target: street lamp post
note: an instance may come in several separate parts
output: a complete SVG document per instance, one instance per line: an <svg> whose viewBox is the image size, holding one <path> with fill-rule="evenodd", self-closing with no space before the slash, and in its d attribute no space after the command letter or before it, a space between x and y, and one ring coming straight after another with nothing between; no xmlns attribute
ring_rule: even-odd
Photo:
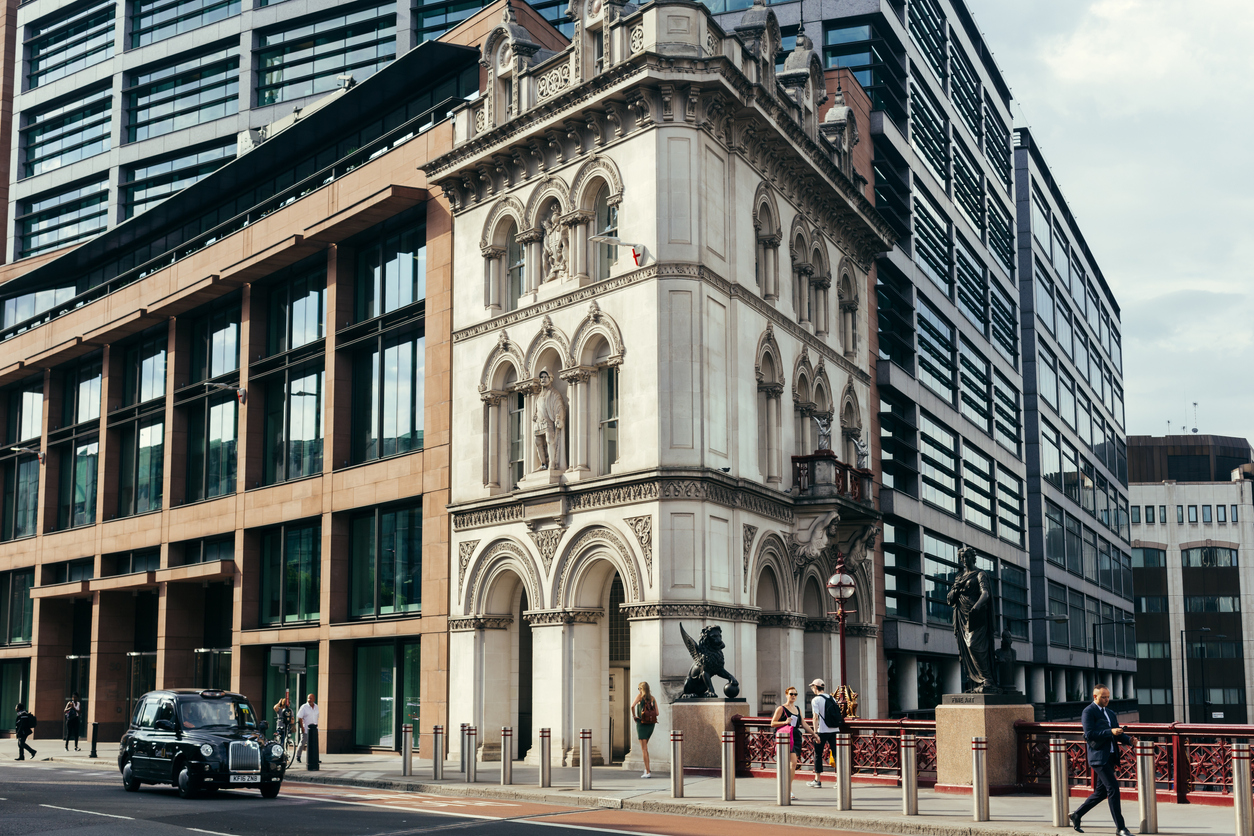
<svg viewBox="0 0 1254 836"><path fill-rule="evenodd" d="M1192 714L1192 703L1190 699L1187 684L1187 645L1185 642L1185 635L1188 633L1210 633L1212 628L1206 627L1191 629L1183 629L1180 631L1181 649L1181 664L1182 686L1185 709L1185 722L1189 722Z"/></svg>
<svg viewBox="0 0 1254 836"><path fill-rule="evenodd" d="M1093 677L1093 686L1095 689L1099 682L1099 664L1098 657L1099 653L1098 636L1098 628L1110 625L1135 625L1134 619L1114 619L1116 620L1096 621L1092 626L1093 654L1093 665L1092 669Z"/></svg>
<svg viewBox="0 0 1254 836"><path fill-rule="evenodd" d="M843 555L839 555L835 573L828 579L827 590L836 603L836 610L827 614L836 616L838 622L840 657L839 686L843 688L846 684L846 658L845 625L847 615L856 611L846 608L845 602L855 593L855 580L845 570Z"/></svg>

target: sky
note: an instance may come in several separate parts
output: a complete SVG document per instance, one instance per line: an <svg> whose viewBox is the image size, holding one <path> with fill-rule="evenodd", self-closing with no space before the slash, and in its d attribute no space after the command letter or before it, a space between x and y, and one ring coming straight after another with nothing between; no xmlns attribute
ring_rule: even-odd
<svg viewBox="0 0 1254 836"><path fill-rule="evenodd" d="M1030 128L1121 308L1128 435L1160 435L1189 431L1254 438L1254 224L1254 48L1254 2L1238 0L966 0L1015 99L1015 125Z"/></svg>

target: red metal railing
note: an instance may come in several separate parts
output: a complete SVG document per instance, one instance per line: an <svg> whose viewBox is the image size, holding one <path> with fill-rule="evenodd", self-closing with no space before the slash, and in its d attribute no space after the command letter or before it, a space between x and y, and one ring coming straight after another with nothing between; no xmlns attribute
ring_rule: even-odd
<svg viewBox="0 0 1254 836"><path fill-rule="evenodd" d="M917 740L917 762L920 785L933 785L936 780L936 759L935 722L920 720L851 720L847 725L852 738L854 777L862 780L897 784L900 779L900 734L913 732ZM768 717L738 717L732 719L736 737L737 771L743 776L751 775L758 770L774 770L776 764L774 733ZM814 740L804 735L798 756L800 773L812 771L814 762Z"/></svg>
<svg viewBox="0 0 1254 836"><path fill-rule="evenodd" d="M830 462L834 468L834 486L838 494L857 501L869 500L869 479L872 475L870 470L860 470L838 460L833 453L817 453L808 455L792 457L792 483L795 488L803 492L816 485L816 463L821 462Z"/></svg>
<svg viewBox="0 0 1254 836"><path fill-rule="evenodd" d="M1254 725L1167 724L1129 724L1124 727L1133 738L1153 742L1156 790L1160 801L1225 805L1232 805L1232 745L1233 740L1254 742ZM1066 738L1069 779L1073 795L1088 794L1092 785L1092 776L1087 763L1087 752L1080 723L1016 723L1018 747L1018 782L1024 790L1048 793L1050 785L1048 754L1048 740L1054 737ZM1136 775L1135 759L1129 746L1116 767L1116 776L1124 790L1135 797Z"/></svg>

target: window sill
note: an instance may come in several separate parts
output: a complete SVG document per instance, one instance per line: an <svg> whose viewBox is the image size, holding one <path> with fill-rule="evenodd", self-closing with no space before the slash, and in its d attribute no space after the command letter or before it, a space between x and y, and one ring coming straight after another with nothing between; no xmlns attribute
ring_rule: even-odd
<svg viewBox="0 0 1254 836"><path fill-rule="evenodd" d="M97 525L96 521L62 528L55 528L45 532L45 536L48 536L56 534L77 531L91 528Z"/></svg>
<svg viewBox="0 0 1254 836"><path fill-rule="evenodd" d="M380 457L360 462L346 463L333 470L338 473L375 464L400 458L417 453L421 453L425 451L425 447L420 447L415 449L403 452Z"/></svg>
<svg viewBox="0 0 1254 836"><path fill-rule="evenodd" d="M158 515L162 513L164 509L160 508L142 512L122 514L116 515L105 521L105 523L151 515Z"/></svg>
<svg viewBox="0 0 1254 836"><path fill-rule="evenodd" d="M296 483L302 481L321 478L324 474L320 472L312 474L274 482L273 483L259 484L251 488L246 488L245 492L249 492L263 490L269 488Z"/></svg>
<svg viewBox="0 0 1254 836"><path fill-rule="evenodd" d="M190 507L212 502L237 495L237 491L233 490L229 492L217 495L212 497L186 501L181 504L171 506L171 510Z"/></svg>

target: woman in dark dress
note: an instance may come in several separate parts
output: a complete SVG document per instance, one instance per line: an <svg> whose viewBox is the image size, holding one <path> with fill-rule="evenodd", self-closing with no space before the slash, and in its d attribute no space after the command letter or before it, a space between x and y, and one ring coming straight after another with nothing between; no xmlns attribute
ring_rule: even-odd
<svg viewBox="0 0 1254 836"><path fill-rule="evenodd" d="M789 686L786 690L786 704L777 706L771 721L772 729L777 730L783 727L789 727L789 762L786 766L777 764L777 768L787 768L790 799L796 800L791 791L802 743L802 733L808 733L817 738L817 736L803 715L796 703L798 694L796 688Z"/></svg>
<svg viewBox="0 0 1254 836"><path fill-rule="evenodd" d="M658 717L658 709L656 700L651 695L650 687L647 682L641 681L638 686L638 693L630 708L636 723L637 738L640 742L644 765L644 771L641 778L651 778L648 742L656 725Z"/></svg>
<svg viewBox="0 0 1254 836"><path fill-rule="evenodd" d="M73 739L75 751L79 751L79 744L82 710L81 702L78 693L73 693L70 700L66 704L64 711L64 736L65 750L69 751L69 741Z"/></svg>

